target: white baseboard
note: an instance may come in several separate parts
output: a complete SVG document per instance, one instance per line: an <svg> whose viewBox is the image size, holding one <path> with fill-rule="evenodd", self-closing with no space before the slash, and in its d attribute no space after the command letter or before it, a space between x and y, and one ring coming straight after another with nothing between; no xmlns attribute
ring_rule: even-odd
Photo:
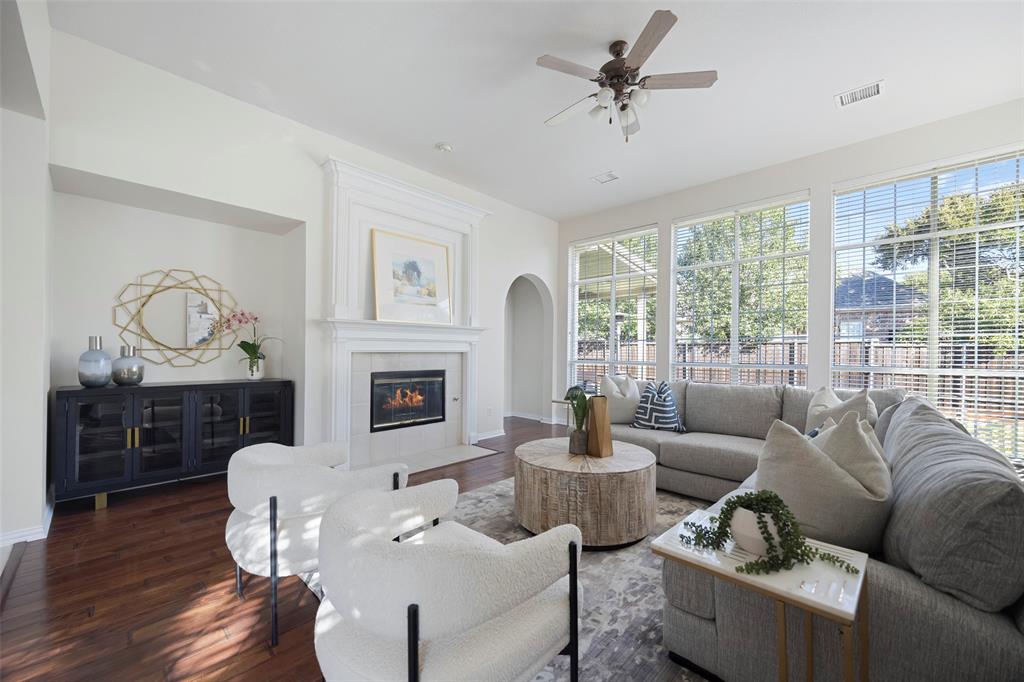
<svg viewBox="0 0 1024 682"><path fill-rule="evenodd" d="M542 416L535 414L526 413L520 412L510 412L506 414L506 417L511 417L525 419L535 421L543 421Z"/></svg>
<svg viewBox="0 0 1024 682"><path fill-rule="evenodd" d="M48 536L48 532L52 521L54 511L53 488L51 487L48 492L42 522L39 526L32 527L10 531L0 534L0 546L5 546L12 545L18 542L29 542L44 539Z"/></svg>
<svg viewBox="0 0 1024 682"><path fill-rule="evenodd" d="M503 429L493 431L489 432L483 432L475 434L475 439L471 442L475 443L481 440L485 440L493 438L500 437L506 435Z"/></svg>
<svg viewBox="0 0 1024 682"><path fill-rule="evenodd" d="M29 542L44 539L48 536L49 523L52 517L52 510L46 518L43 525L10 531L0 534L0 546L12 545L18 542Z"/></svg>

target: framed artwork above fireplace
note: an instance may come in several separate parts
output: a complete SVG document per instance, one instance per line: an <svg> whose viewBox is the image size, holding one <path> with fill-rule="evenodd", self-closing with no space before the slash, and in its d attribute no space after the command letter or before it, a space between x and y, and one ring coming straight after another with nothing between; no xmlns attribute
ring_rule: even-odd
<svg viewBox="0 0 1024 682"><path fill-rule="evenodd" d="M451 278L449 249L446 245L379 229L372 229L372 251L377 320L452 324Z"/></svg>

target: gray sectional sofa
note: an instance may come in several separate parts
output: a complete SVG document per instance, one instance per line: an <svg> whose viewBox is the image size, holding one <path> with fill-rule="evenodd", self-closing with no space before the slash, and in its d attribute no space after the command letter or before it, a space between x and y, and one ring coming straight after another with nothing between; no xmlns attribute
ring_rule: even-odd
<svg viewBox="0 0 1024 682"><path fill-rule="evenodd" d="M754 472L767 432L777 418L804 432L808 406L813 394L810 390L788 386L750 386L713 384L679 381L670 384L687 433L634 428L630 423L612 424L613 438L645 447L657 457L657 487L691 497L712 501L735 489ZM881 389L869 392L879 414L905 397L903 389ZM855 391L836 390L843 400L853 395ZM641 394L647 382L639 382Z"/></svg>
<svg viewBox="0 0 1024 682"><path fill-rule="evenodd" d="M884 535L882 554L869 559L866 575L869 604L869 679L880 681L1024 681L1024 486L1006 458L965 433L918 397L904 400L887 416L883 447L893 476L893 506ZM730 682L765 682L776 679L777 662L774 603L768 598L666 559L663 569L665 597L663 643L671 653ZM659 486L694 494L722 490L755 465L748 457L747 441L761 432L764 414L754 408L778 398L777 416L801 429L808 393L791 388L736 400L737 408L724 409L725 403L692 384L686 387L686 415L696 415L692 424L730 431L731 438L716 441L716 448L729 449L736 468L706 466L702 461L712 456L706 445L708 434L698 434L688 455L684 455L686 437L640 441L659 450ZM814 617L814 680L841 680L841 644L837 626ZM792 679L806 678L803 611L787 609L789 666ZM710 508L713 513L729 497L754 487L754 475ZM719 414L706 414L705 405L722 409ZM620 426L617 437L627 434Z"/></svg>

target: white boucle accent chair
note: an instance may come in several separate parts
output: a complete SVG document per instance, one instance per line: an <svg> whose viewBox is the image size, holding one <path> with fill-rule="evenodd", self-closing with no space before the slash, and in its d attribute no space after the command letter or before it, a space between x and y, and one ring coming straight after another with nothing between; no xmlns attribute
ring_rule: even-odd
<svg viewBox="0 0 1024 682"><path fill-rule="evenodd" d="M405 487L409 471L405 464L390 464L352 471L341 469L348 461L347 448L338 442L307 446L289 446L267 443L242 448L231 457L228 467L228 496L234 508L226 524L225 539L236 565L236 592L242 598L241 570L271 579L271 645L277 645L277 578L315 571L318 566L320 526L324 511L335 501L369 489L389 490Z"/></svg>
<svg viewBox="0 0 1024 682"><path fill-rule="evenodd" d="M326 681L381 680L496 682L531 680L556 655L569 654L572 681L579 680L577 564L582 535L575 525L561 525L531 538L506 545L452 521L438 522L455 508L459 488L454 480L441 480L392 492L371 491L355 495L333 504L323 517L319 572L324 593L315 624L315 650Z"/></svg>

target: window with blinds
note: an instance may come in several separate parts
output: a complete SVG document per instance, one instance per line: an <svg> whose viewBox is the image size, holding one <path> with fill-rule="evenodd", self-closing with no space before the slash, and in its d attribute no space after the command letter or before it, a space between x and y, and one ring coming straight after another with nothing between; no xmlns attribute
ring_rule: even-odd
<svg viewBox="0 0 1024 682"><path fill-rule="evenodd" d="M959 420L973 434L1011 457L1024 457L1022 330L1024 323L1024 260L1020 257L1024 225L1022 217L1022 164L1020 152L834 194L834 257L835 261L832 384L848 388L900 386L927 397L944 413Z"/></svg>
<svg viewBox="0 0 1024 682"><path fill-rule="evenodd" d="M675 319L672 342L672 374L677 379L721 383L806 385L807 334L809 202L799 201L673 225L674 254L673 265Z"/></svg>
<svg viewBox="0 0 1024 682"><path fill-rule="evenodd" d="M613 239L573 246L571 250L570 285L570 319L569 384L582 385L587 392L596 393L604 374L626 374L641 379L655 379L656 341L657 257L658 239L656 230L648 230Z"/></svg>

